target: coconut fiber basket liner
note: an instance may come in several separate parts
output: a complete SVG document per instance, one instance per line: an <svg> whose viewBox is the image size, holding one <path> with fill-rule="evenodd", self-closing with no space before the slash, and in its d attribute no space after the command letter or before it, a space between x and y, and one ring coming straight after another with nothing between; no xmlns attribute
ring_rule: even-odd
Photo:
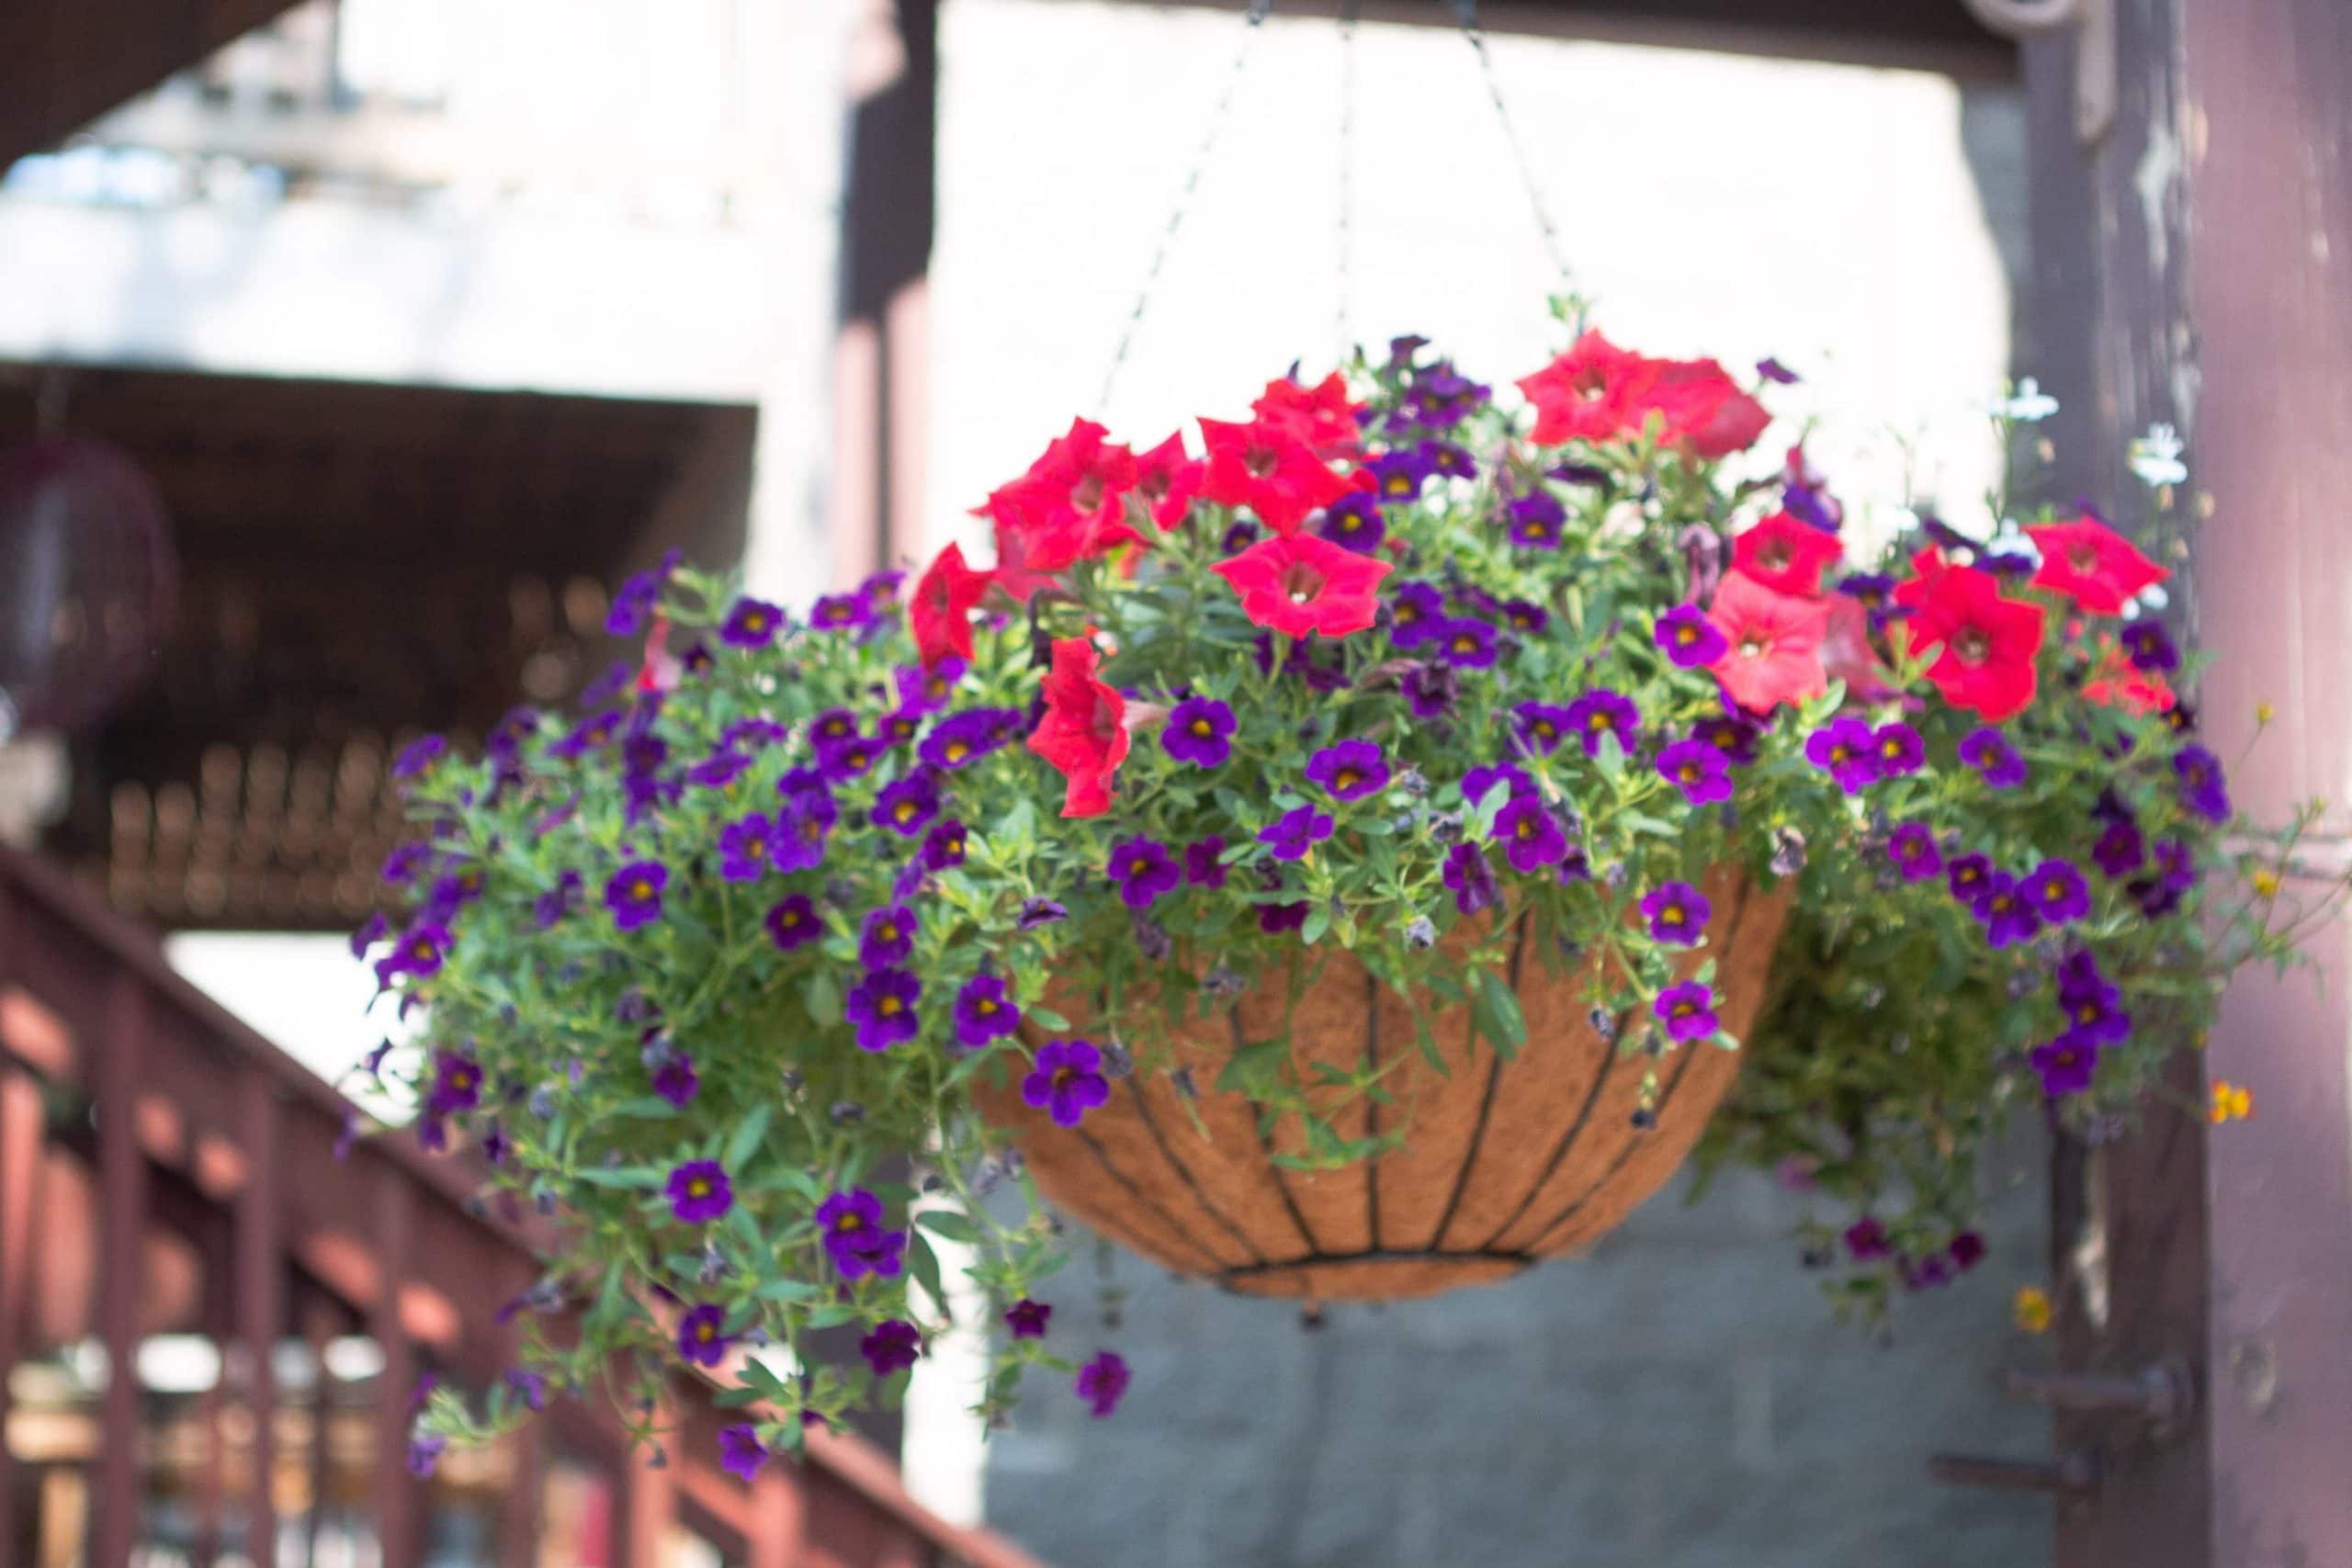
<svg viewBox="0 0 2352 1568"><path fill-rule="evenodd" d="M980 1087L982 1112L1014 1136L1040 1192L1059 1209L1166 1268L1249 1294L1322 1300L1399 1300L1507 1278L1541 1258L1580 1249L1619 1224L1680 1167L1735 1078L1739 1054L1706 1043L1679 1047L1663 1059L1621 1055L1590 1026L1587 970L1545 965L1523 920L1513 933L1507 973L1526 1018L1528 1040L1506 1063L1472 1028L1469 1006L1424 1006L1450 1076L1435 1072L1419 1049L1412 1008L1338 948L1291 1011L1294 1061L1352 1068L1403 1058L1382 1080L1395 1105L1351 1095L1332 1119L1341 1137L1369 1136L1409 1116L1405 1145L1329 1171L1283 1169L1272 1156L1303 1152L1305 1138L1294 1116L1261 1136L1258 1111L1246 1097L1210 1089L1238 1047L1282 1033L1287 977L1272 974L1225 1012L1179 1027L1169 1065L1191 1068L1199 1126L1164 1072L1115 1080L1110 1101L1068 1130L1022 1101L1014 1082ZM1723 1027L1744 1037L1764 1001L1770 964L1787 912L1786 897L1726 867L1709 876L1710 940L1679 966L1686 975L1712 954ZM1077 1035L1113 1036L1071 985L1050 996ZM1654 1128L1633 1125L1645 1071L1658 1071Z"/></svg>

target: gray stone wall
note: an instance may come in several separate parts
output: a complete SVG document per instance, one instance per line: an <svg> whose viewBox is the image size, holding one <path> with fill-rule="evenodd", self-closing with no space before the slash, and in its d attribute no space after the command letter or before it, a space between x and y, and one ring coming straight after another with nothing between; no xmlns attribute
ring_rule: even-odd
<svg viewBox="0 0 2352 1568"><path fill-rule="evenodd" d="M2050 1562L2051 1506L2039 1499L1945 1490L1928 1482L1924 1462L1932 1450L2037 1456L2048 1451L2047 1419L2000 1399L1991 1382L2003 1361L2028 1354L2007 1320L2010 1292L2041 1278L2046 1250L2041 1148L2026 1139L1998 1164L1990 1260L1952 1290L1908 1301L1884 1345L1834 1322L1787 1234L1800 1203L1760 1175L1727 1176L1696 1206L1671 1188L1583 1258L1548 1264L1507 1285L1383 1308L1335 1307L1310 1331L1294 1306L1249 1301L1177 1280L1123 1254L1107 1261L1108 1280L1125 1294L1121 1326L1105 1329L1083 1265L1064 1275L1055 1337L1073 1356L1114 1345L1135 1367L1135 1384L1119 1416L1095 1422L1064 1389L1034 1377L1014 1428L991 1438L986 1477L989 1521L1060 1568L2027 1568Z"/></svg>

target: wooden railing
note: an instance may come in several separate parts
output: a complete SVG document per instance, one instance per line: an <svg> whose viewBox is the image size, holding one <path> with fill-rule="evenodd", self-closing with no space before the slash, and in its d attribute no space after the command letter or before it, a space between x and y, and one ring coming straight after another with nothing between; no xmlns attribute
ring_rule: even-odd
<svg viewBox="0 0 2352 1568"><path fill-rule="evenodd" d="M231 1341L260 1353L242 1357L254 1476L273 1475L271 1348L288 1330L288 1286L300 1273L350 1307L381 1350L369 1492L385 1568L409 1568L419 1560L426 1493L406 1467L407 1393L425 1359L469 1386L487 1386L513 1364L517 1335L497 1311L537 1277L530 1233L477 1202L475 1171L462 1159L431 1159L397 1135L364 1142L338 1156L348 1108L340 1096L170 969L154 939L36 858L0 849L0 1432L7 1429L6 1372L28 1350L44 1233L35 1181L44 1157L44 1101L60 1089L87 1097L93 1111L88 1153L96 1173L97 1330L112 1369L132 1367L141 1329L142 1252L151 1225L192 1206L226 1217ZM683 1520L754 1568L1041 1568L1031 1557L989 1532L956 1528L926 1511L906 1491L890 1459L856 1437L812 1430L803 1461L771 1464L748 1486L715 1465L720 1416L703 1387L679 1380L676 1438L659 1469L630 1454L618 1421L598 1403L558 1401L521 1441L516 1481L502 1494L495 1560L504 1568L535 1568L548 1436L620 1478L610 1568L659 1568L671 1521ZM89 1489L88 1568L120 1568L130 1561L141 1509L139 1379L112 1375L101 1398L102 1434ZM267 1486L243 1500L253 1539L277 1539ZM15 1536L7 1448L0 1443L0 1558Z"/></svg>

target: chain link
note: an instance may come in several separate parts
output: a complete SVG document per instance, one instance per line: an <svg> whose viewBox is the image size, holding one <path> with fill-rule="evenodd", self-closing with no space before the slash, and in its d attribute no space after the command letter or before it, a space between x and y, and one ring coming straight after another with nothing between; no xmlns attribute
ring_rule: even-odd
<svg viewBox="0 0 2352 1568"><path fill-rule="evenodd" d="M1489 97L1551 262L1566 290L1569 284L1571 273L1557 228L1545 203L1532 163L1511 116L1494 67L1485 35L1478 19L1476 0L1452 0L1452 6L1464 39L1475 55Z"/></svg>
<svg viewBox="0 0 2352 1568"><path fill-rule="evenodd" d="M1158 242L1142 283L1124 323L1096 400L1095 413L1099 419L1105 412L1150 300L1188 213L1209 161L1228 121L1250 54L1250 49L1272 6L1272 0L1250 0L1246 17L1247 29L1233 56L1224 84Z"/></svg>
<svg viewBox="0 0 2352 1568"><path fill-rule="evenodd" d="M1340 91L1338 158L1338 220L1334 336L1336 363L1344 367L1354 346L1351 327L1351 254L1353 240L1353 176L1355 85L1355 40L1361 0L1340 0L1338 14Z"/></svg>

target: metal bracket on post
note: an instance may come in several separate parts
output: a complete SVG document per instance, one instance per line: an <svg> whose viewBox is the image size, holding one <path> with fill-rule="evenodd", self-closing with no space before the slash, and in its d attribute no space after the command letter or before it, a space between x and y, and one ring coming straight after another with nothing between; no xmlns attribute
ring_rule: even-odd
<svg viewBox="0 0 2352 1568"><path fill-rule="evenodd" d="M2120 87L2116 9L2117 0L1962 0L1969 11L1984 27L2007 38L2019 40L2067 31L2075 33L2075 107L2077 139L2086 147L2103 140L2117 114Z"/></svg>

